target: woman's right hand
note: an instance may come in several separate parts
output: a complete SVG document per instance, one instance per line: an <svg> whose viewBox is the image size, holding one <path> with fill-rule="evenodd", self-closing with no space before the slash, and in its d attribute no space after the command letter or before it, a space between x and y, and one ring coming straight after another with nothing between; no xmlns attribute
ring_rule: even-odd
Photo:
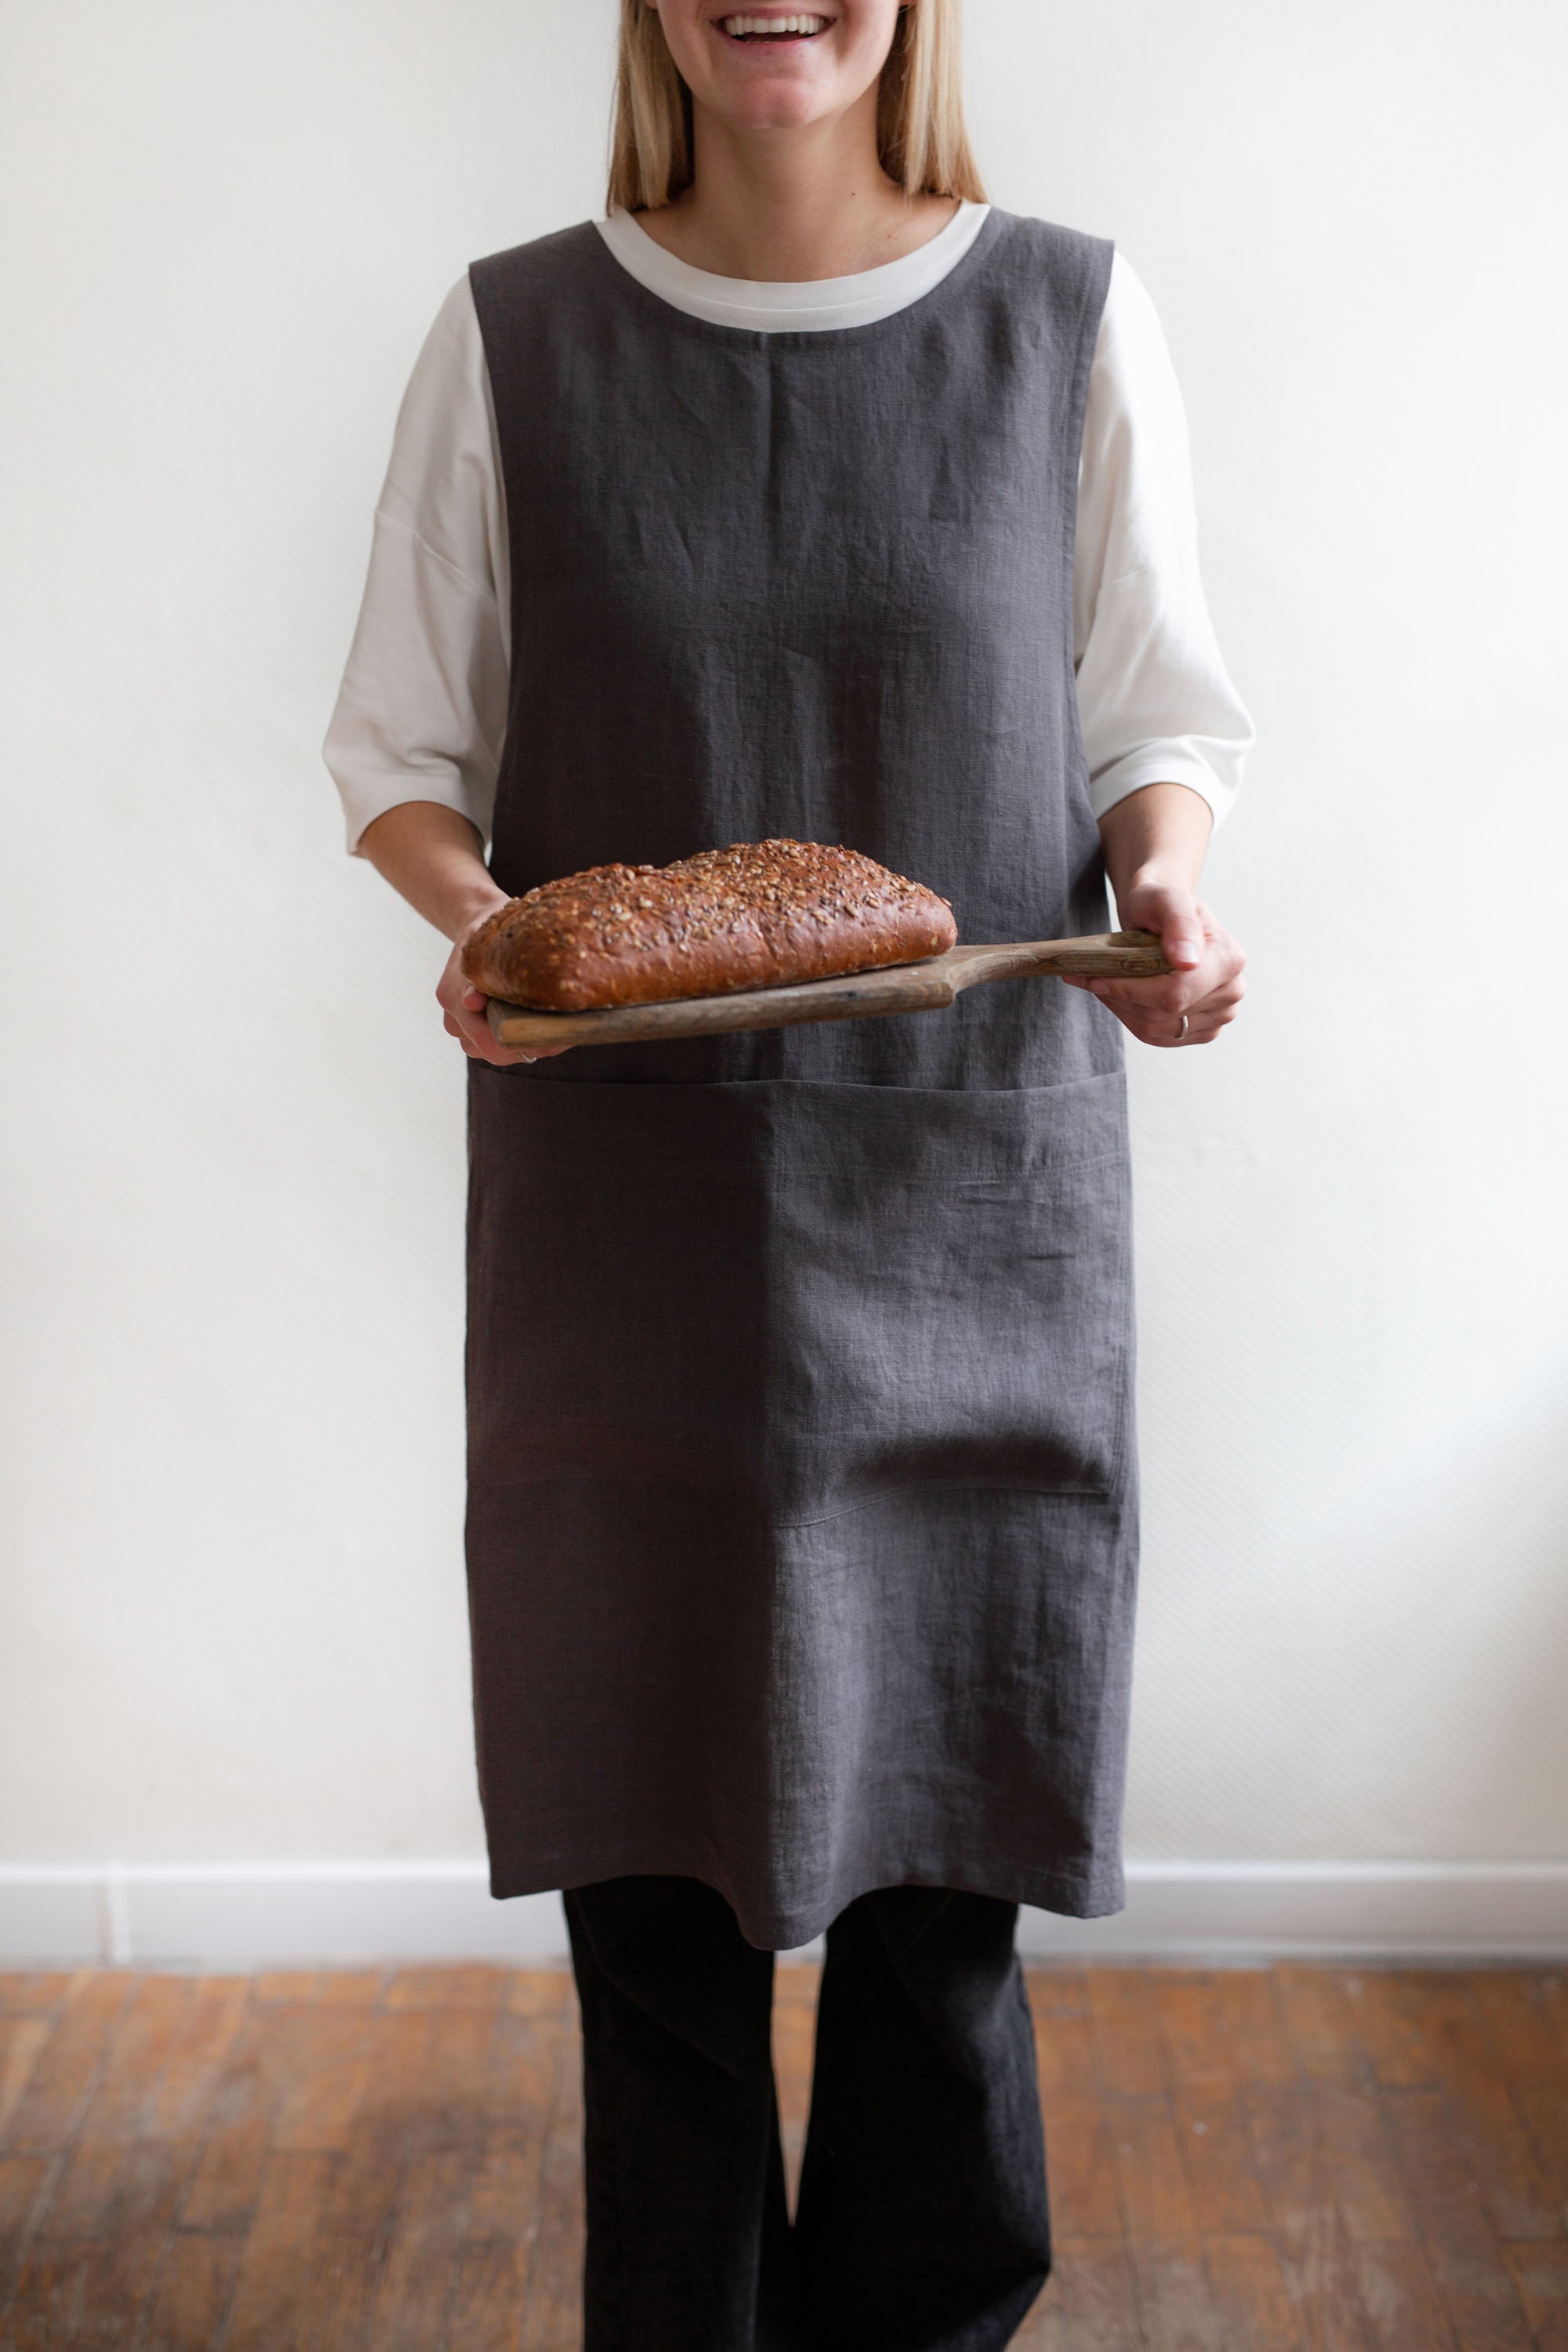
<svg viewBox="0 0 1568 2352"><path fill-rule="evenodd" d="M487 1016L488 997L468 980L461 964L464 939L455 943L436 990L447 1032L460 1041L466 1056L503 1067L550 1057L568 1048L547 1049L543 1054L527 1053L501 1045L493 1034Z"/></svg>

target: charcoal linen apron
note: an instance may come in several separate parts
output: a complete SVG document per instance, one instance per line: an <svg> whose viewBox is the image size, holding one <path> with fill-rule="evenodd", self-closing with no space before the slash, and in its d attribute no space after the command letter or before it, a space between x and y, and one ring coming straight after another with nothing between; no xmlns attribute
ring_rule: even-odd
<svg viewBox="0 0 1568 2352"><path fill-rule="evenodd" d="M468 1563L479 1773L496 1896L637 1873L692 1874L720 1890L758 1947L798 1946L869 1886L949 1885L1090 1917L1124 1906L1121 1832L1137 1566L1129 1175L1121 1030L1093 997L1045 980L982 986L948 1012L574 1053L528 1067L469 1064ZM1088 380L1112 258L1108 242L994 209L956 268L915 304L869 326L766 334L689 317L631 278L587 223L471 266L502 457L512 577L510 698L489 862L508 892L611 859L663 863L712 845L783 835L850 845L949 897L965 941L1034 939L1106 928L1104 877L1077 713L1071 625L1076 484Z"/></svg>

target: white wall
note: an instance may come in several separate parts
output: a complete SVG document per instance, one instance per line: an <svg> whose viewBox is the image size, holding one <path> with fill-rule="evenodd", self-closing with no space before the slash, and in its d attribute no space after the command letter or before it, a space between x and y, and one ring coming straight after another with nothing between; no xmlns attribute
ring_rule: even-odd
<svg viewBox="0 0 1568 2352"><path fill-rule="evenodd" d="M353 624L395 404L428 319L469 258L597 210L610 58L611 0L31 2L0 14L0 232L5 252L0 507L8 519L4 728L11 877L3 947L16 1000L6 1086L6 1559L0 1653L0 1858L14 1866L476 1856L460 1545L462 1069L431 1001L442 946L343 845L319 747ZM1254 953L1244 1023L1211 1053L1135 1056L1147 1534L1127 1852L1146 1861L1545 1859L1568 1855L1568 1469L1556 877L1563 868L1561 155L1568 20L1552 0L971 0L972 113L994 198L1118 238L1156 297L1189 400L1211 603L1227 659L1261 729L1247 793L1213 855L1211 897Z"/></svg>

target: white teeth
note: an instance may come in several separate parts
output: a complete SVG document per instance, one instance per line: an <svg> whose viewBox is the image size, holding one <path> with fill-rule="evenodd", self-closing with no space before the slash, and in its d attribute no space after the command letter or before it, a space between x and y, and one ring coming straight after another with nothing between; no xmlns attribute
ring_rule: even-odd
<svg viewBox="0 0 1568 2352"><path fill-rule="evenodd" d="M726 34L737 37L753 35L815 34L825 28L828 20L817 15L798 15L777 16L762 16L737 15L721 19L722 28Z"/></svg>

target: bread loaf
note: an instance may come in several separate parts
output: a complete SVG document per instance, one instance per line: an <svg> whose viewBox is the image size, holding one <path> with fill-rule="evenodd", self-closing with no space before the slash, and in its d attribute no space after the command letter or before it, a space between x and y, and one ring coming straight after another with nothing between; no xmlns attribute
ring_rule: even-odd
<svg viewBox="0 0 1568 2352"><path fill-rule="evenodd" d="M497 909L465 944L461 966L473 985L492 997L541 1010L565 1012L700 997L830 977L922 960L952 947L957 936L950 904L931 890L846 847L778 838L706 851L665 866L607 864L543 884Z"/></svg>

